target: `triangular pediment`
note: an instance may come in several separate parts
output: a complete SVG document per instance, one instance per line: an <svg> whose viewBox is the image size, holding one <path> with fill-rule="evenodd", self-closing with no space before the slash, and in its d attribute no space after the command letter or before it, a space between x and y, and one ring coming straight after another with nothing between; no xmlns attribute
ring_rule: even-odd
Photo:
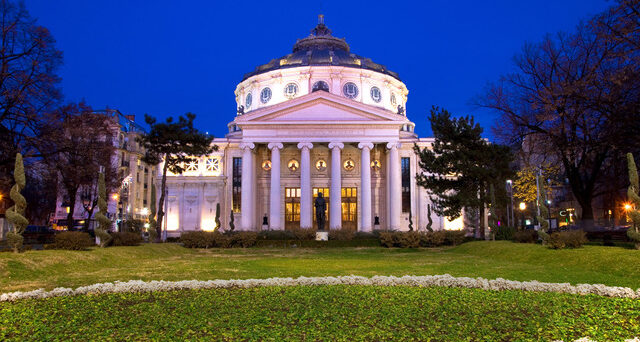
<svg viewBox="0 0 640 342"><path fill-rule="evenodd" d="M336 124L345 123L363 123L372 122L381 123L385 122L392 123L401 123L409 121L405 116L395 114L381 108L365 104L322 91L318 91L301 97L256 110L236 118L237 124L248 123L254 124L259 122L270 123L287 123L324 122Z"/></svg>

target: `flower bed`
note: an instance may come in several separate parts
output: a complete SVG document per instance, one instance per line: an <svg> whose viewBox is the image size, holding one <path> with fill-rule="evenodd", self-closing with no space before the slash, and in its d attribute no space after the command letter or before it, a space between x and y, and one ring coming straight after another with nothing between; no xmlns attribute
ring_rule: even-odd
<svg viewBox="0 0 640 342"><path fill-rule="evenodd" d="M623 298L640 298L640 288L636 290L625 287L616 287L599 284L584 284L572 285L568 283L546 283L535 281L515 281L499 278L492 280L481 278L456 277L446 274L430 276L374 276L370 278L360 276L312 277L284 278L215 280L203 281L194 280L174 281L149 281L133 280L125 282L101 283L75 288L58 288L48 291L41 289L25 292L13 292L0 295L0 301L12 301L31 298L37 299L52 297L97 294L166 291L189 289L235 288L244 288L282 286L356 285L375 286L399 286L471 288L496 291L503 290L515 290L565 293L583 295L594 295Z"/></svg>

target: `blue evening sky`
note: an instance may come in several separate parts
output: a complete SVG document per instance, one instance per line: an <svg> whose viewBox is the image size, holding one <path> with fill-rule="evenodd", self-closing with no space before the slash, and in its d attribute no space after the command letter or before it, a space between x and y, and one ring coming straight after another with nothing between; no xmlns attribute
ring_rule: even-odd
<svg viewBox="0 0 640 342"><path fill-rule="evenodd" d="M457 115L472 114L479 120L488 136L496 117L491 113L475 109L470 103L471 99L482 92L487 83L512 70L512 58L526 42L537 42L547 33L572 30L578 22L611 6L611 1L597 0L395 1L222 1L112 0L108 1L66 0L25 0L27 10L43 25L50 29L64 55L64 65L61 70L62 86L67 101L84 100L94 108L115 108L126 114L135 114L137 122L142 123L144 112L160 118L192 112L197 113L197 128L222 138L227 131L226 124L234 118L236 109L233 91L244 74L274 58L290 53L296 39L306 37L317 22L317 14L324 13L327 25L337 37L345 37L354 53L370 58L398 73L409 90L407 109L409 118L416 123L416 132L423 137L431 135L427 114L432 105L442 106Z"/></svg>

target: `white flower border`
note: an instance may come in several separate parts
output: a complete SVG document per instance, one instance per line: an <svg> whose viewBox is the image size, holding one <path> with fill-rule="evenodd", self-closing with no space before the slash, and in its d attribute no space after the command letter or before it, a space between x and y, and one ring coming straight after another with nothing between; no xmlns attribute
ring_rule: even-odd
<svg viewBox="0 0 640 342"><path fill-rule="evenodd" d="M486 290L517 290L541 292L552 292L585 295L597 295L610 297L640 299L640 288L636 290L626 287L616 287L599 284L584 284L572 285L568 283L547 283L535 281L516 281L499 278L492 280L488 280L484 278L454 277L448 274L428 276L374 276L370 278L355 275L345 276L282 278L251 279L212 280L204 281L194 280L172 281L155 280L151 281L133 280L124 282L118 281L82 286L75 289L59 287L49 291L42 289L24 292L11 292L0 295L0 302L10 302L23 299L39 299L53 297L98 294L142 292L167 291L189 289L241 288L284 286L358 285L375 286L396 286L474 288Z"/></svg>

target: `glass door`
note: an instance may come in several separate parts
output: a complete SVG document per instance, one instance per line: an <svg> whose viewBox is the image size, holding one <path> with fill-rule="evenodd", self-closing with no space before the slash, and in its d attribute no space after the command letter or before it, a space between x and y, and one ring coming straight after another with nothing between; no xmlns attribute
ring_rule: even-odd
<svg viewBox="0 0 640 342"><path fill-rule="evenodd" d="M357 230L357 187L346 187L341 190L342 200L342 227L349 229Z"/></svg>
<svg viewBox="0 0 640 342"><path fill-rule="evenodd" d="M285 229L299 228L300 224L300 188L285 188Z"/></svg>

